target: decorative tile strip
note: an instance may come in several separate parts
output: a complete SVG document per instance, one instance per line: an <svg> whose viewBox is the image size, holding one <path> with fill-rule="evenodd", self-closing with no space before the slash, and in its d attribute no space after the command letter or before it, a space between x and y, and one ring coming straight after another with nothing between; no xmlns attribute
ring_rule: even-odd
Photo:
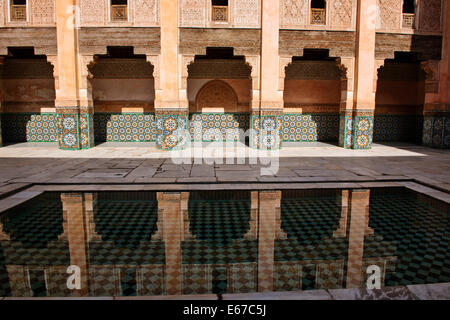
<svg viewBox="0 0 450 320"><path fill-rule="evenodd" d="M96 113L94 116L96 141L121 142L152 142L156 141L156 123L154 114L133 113L117 114L99 113L101 114Z"/></svg>
<svg viewBox="0 0 450 320"><path fill-rule="evenodd" d="M335 114L307 114L292 113L288 114L284 114L282 119L282 141L287 142L293 142L304 141L308 142L315 141L337 141L339 134L339 115Z"/></svg>

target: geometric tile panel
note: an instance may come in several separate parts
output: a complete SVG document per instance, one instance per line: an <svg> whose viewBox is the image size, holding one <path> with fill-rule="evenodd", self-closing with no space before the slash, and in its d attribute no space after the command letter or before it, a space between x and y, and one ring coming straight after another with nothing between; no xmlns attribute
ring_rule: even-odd
<svg viewBox="0 0 450 320"><path fill-rule="evenodd" d="M356 116L354 122L354 126L353 149L367 149L371 148L373 137L373 128L374 116Z"/></svg>
<svg viewBox="0 0 450 320"><path fill-rule="evenodd" d="M54 113L43 113L39 114L32 114L26 126L26 140L29 142L54 142L58 141L58 114Z"/></svg>
<svg viewBox="0 0 450 320"><path fill-rule="evenodd" d="M281 148L282 136L282 116L278 115L252 115L251 125L251 129L250 144L252 148L268 150L275 150Z"/></svg>
<svg viewBox="0 0 450 320"><path fill-rule="evenodd" d="M339 133L339 115L327 114L283 114L282 133L282 138L284 142L313 141L337 141Z"/></svg>
<svg viewBox="0 0 450 320"><path fill-rule="evenodd" d="M353 134L352 136L353 128L353 116L349 115L342 115L340 116L339 125L339 146L344 147L342 148L348 149L352 148Z"/></svg>
<svg viewBox="0 0 450 320"><path fill-rule="evenodd" d="M86 149L90 148L94 146L94 134L93 129L94 131L93 122L93 115L89 113L81 113L80 116L80 144L82 149Z"/></svg>
<svg viewBox="0 0 450 320"><path fill-rule="evenodd" d="M1 118L1 125L3 137L3 143L12 142L27 142L27 124L30 120L32 115L31 113L2 113Z"/></svg>
<svg viewBox="0 0 450 320"><path fill-rule="evenodd" d="M80 149L80 138L79 129L80 131L79 122L79 114L61 114L58 118L59 126L59 146L61 149L74 150Z"/></svg>
<svg viewBox="0 0 450 320"><path fill-rule="evenodd" d="M450 148L450 116L425 116L423 124L423 144L431 147L440 148Z"/></svg>
<svg viewBox="0 0 450 320"><path fill-rule="evenodd" d="M249 113L191 113L190 116L189 131L193 140L207 142L219 140L226 141L240 141L239 130L243 130L245 132L249 127ZM196 130L195 123L200 122L200 127ZM230 129L233 131L227 133Z"/></svg>
<svg viewBox="0 0 450 320"><path fill-rule="evenodd" d="M172 150L177 147L181 148L185 145L187 136L189 134L188 129L188 115L172 114L170 115L164 114L160 115L156 115L156 146L164 150Z"/></svg>
<svg viewBox="0 0 450 320"><path fill-rule="evenodd" d="M386 115L376 114L374 118L374 141L394 141L413 142L420 143L422 135L423 117L419 115Z"/></svg>
<svg viewBox="0 0 450 320"><path fill-rule="evenodd" d="M97 141L120 142L152 142L156 141L156 128L155 115L150 113L106 114L108 113L96 114L95 115L95 123L96 139L100 139ZM97 129L99 132L97 135Z"/></svg>

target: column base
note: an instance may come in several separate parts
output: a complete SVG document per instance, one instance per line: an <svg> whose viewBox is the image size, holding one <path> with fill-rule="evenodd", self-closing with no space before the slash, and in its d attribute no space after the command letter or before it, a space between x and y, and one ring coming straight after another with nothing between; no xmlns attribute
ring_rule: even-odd
<svg viewBox="0 0 450 320"><path fill-rule="evenodd" d="M353 113L346 112L340 115L340 121L339 146L349 149L370 149L372 146L373 138L374 116L372 111L357 111Z"/></svg>
<svg viewBox="0 0 450 320"><path fill-rule="evenodd" d="M65 109L65 113L58 110L59 117L58 118L58 136L59 148L63 150L73 150L88 149L94 146L94 140L93 117L92 113L78 113L76 109Z"/></svg>
<svg viewBox="0 0 450 320"><path fill-rule="evenodd" d="M252 148L266 150L276 150L281 149L282 141L282 122L283 110L262 110L252 112L250 122L251 122L250 131L250 147Z"/></svg>
<svg viewBox="0 0 450 320"><path fill-rule="evenodd" d="M422 141L423 145L435 148L447 149L450 148L450 113L443 113L445 114L426 115L424 116L423 133Z"/></svg>
<svg viewBox="0 0 450 320"><path fill-rule="evenodd" d="M157 148L168 151L177 149L181 149L185 146L187 141L190 140L188 128L188 109L155 109L156 131L156 144Z"/></svg>

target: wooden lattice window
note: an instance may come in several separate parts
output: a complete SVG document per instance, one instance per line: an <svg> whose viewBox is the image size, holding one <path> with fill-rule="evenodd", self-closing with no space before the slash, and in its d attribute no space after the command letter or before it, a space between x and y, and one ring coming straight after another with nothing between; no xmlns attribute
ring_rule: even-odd
<svg viewBox="0 0 450 320"><path fill-rule="evenodd" d="M310 23L313 24L317 24L322 25L326 24L326 4L325 0L311 0L311 12Z"/></svg>
<svg viewBox="0 0 450 320"><path fill-rule="evenodd" d="M127 0L111 0L111 21L127 21L128 19L128 5Z"/></svg>
<svg viewBox="0 0 450 320"><path fill-rule="evenodd" d="M212 21L217 22L228 22L228 0L212 0Z"/></svg>
<svg viewBox="0 0 450 320"><path fill-rule="evenodd" d="M10 20L13 21L26 21L27 19L27 5L26 0L11 0L10 5Z"/></svg>
<svg viewBox="0 0 450 320"><path fill-rule="evenodd" d="M415 0L404 0L403 2L402 15L402 27L405 28L414 28L415 20Z"/></svg>

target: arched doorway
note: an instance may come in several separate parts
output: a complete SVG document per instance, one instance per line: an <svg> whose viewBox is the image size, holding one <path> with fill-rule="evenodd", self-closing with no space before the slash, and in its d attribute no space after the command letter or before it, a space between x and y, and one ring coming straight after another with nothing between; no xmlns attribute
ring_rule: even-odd
<svg viewBox="0 0 450 320"><path fill-rule="evenodd" d="M242 135L249 127L249 112L251 101L252 84L251 77L251 69L243 56L235 56L232 48L207 48L205 56L196 56L193 62L188 67L187 93L189 102L190 120L189 130L193 140L206 142L219 141L240 141Z"/></svg>

